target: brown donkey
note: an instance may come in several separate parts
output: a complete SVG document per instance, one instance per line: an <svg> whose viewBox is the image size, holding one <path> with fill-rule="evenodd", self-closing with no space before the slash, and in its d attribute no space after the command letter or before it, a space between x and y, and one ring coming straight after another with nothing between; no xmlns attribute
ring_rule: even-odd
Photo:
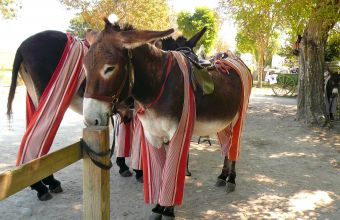
<svg viewBox="0 0 340 220"><path fill-rule="evenodd" d="M174 206L182 204L185 168L188 151L185 147L177 149L181 146L171 145L171 142L176 135L184 114L182 111L185 106L190 106L193 102L183 98L193 89L184 86L188 77L183 72L183 66L191 69L191 63L179 53L164 51L148 43L168 36L173 33L173 28L166 31L148 31L134 30L117 32L112 28L112 24L106 19L106 26L95 39L83 61L86 74L86 85L84 103L84 115L86 125L102 126L108 124L108 117L111 113L112 106L131 96L135 99L139 107L139 115L144 131L145 141L143 145L143 172L151 172L144 175L144 197L146 202L156 204L150 219L174 219ZM250 72L241 61L234 58L238 64L230 62L228 66L219 65L226 74L222 74L214 68L209 72L215 88L211 94L207 95L198 87L191 93L195 100L194 105L196 113L192 133L189 128L188 133L203 136L225 131L225 128L234 126L238 127L235 137L239 137L243 122L240 117L247 108L251 83ZM168 149L164 150L163 143L164 139L171 140ZM227 176L229 171L225 164L222 174ZM232 137L228 142L234 142L237 138ZM246 85L242 79L241 75L246 77ZM230 159L235 161L237 156ZM171 153L177 151L176 155ZM235 180L235 173L232 179Z"/></svg>

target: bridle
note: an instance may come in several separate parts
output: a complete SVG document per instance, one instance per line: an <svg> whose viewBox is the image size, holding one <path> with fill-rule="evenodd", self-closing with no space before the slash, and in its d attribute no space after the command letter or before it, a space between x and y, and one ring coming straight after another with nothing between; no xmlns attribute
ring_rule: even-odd
<svg viewBox="0 0 340 220"><path fill-rule="evenodd" d="M84 97L87 98L91 98L108 103L109 103L111 107L111 111L109 116L111 116L116 113L117 113L117 104L124 100L120 100L120 97L122 92L125 87L126 83L128 82L128 98L131 94L134 83L134 69L132 63L132 53L130 49L128 51L128 62L126 66L127 74L124 74L124 78L123 81L118 89L116 93L111 96L110 96L91 94L85 92Z"/></svg>
<svg viewBox="0 0 340 220"><path fill-rule="evenodd" d="M91 98L106 102L110 104L111 106L111 111L109 116L111 120L111 122L114 128L117 127L117 122L113 119L113 115L118 112L117 111L117 104L118 104L123 100L119 100L119 99L127 81L128 81L128 98L131 94L133 85L134 85L134 70L132 64L132 54L131 50L128 50L128 62L126 66L126 71L127 69L128 74L125 74L123 82L119 88L117 92L117 93L112 96L106 96L86 93L85 92L84 97L89 98ZM94 151L86 144L84 140L80 139L82 140L80 142L83 148L87 153L89 157L95 165L103 169L108 170L112 167L112 164L111 159L109 164L108 165L100 162L95 158L92 156L94 155L98 157L107 156L111 158L114 152L114 151L116 140L115 141L116 132L119 132L114 129L113 141L111 147L111 149L105 152L102 152L98 153Z"/></svg>

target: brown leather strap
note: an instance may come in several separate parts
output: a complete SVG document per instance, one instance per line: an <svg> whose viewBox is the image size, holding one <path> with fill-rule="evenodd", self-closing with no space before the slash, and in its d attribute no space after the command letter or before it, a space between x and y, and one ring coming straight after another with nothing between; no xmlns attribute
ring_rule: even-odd
<svg viewBox="0 0 340 220"><path fill-rule="evenodd" d="M96 99L102 101L109 102L107 103L112 103L114 98L113 96L106 96L94 94L90 94L85 92L84 97L87 98L91 98Z"/></svg>
<svg viewBox="0 0 340 220"><path fill-rule="evenodd" d="M94 94L90 94L86 92L85 91L84 97L87 98L91 98L106 102L110 103L112 105L116 104L124 88L127 81L129 81L128 84L129 90L128 92L130 93L132 89L134 83L133 76L133 68L131 62L132 55L130 49L128 54L129 58L129 61L127 65L127 72L124 77L124 80L118 90L116 94L112 96L107 96Z"/></svg>

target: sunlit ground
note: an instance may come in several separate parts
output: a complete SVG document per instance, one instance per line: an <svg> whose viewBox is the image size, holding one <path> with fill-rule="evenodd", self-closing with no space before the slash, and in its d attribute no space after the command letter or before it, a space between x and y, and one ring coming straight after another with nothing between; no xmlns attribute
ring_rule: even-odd
<svg viewBox="0 0 340 220"><path fill-rule="evenodd" d="M227 194L224 187L220 188L215 187L215 181L223 166L223 160L216 137L211 137L212 147L205 140L199 145L195 136L191 144L189 169L194 176L186 178L184 204L176 209L177 219L183 220L200 219L214 220L237 219L339 219L340 213L340 172L340 136L336 131L313 128L306 128L297 122L294 117L296 110L296 98L284 98L272 97L270 89L255 89L253 91L243 135L240 160L236 164L237 176L236 180L237 186L235 192ZM82 162L80 161L57 173L57 177L61 180L65 192L54 196L52 200L44 203L38 201L34 192L29 189L24 190L0 203L1 220L26 219L82 219ZM111 168L111 219L138 220L147 219L152 206L143 204L143 188L141 184L137 184L134 178L123 178L119 176L117 166ZM0 109L1 114L0 121L0 172L14 167L18 147L24 130L24 90L20 88L15 99L13 120L9 131L4 107ZM83 128L82 117L68 110L51 150L54 150L79 140ZM0 103L6 103L8 88L0 88Z"/></svg>

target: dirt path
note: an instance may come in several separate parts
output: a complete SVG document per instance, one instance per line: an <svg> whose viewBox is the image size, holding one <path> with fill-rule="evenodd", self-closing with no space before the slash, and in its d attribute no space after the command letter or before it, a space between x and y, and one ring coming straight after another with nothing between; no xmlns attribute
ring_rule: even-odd
<svg viewBox="0 0 340 220"><path fill-rule="evenodd" d="M192 141L190 152L190 166L193 176L186 180L185 200L183 205L176 209L177 219L314 219L340 219L340 130L327 131L323 130L306 128L294 120L296 109L295 98L279 98L271 96L271 91L267 89L254 89L251 99L250 107L243 135L241 156L237 166L237 188L235 192L226 194L223 188L216 188L214 184L222 166L222 160L218 145L214 144L211 148L206 144L198 145ZM62 181L64 192L54 196L52 200L45 202L40 202L33 191L26 189L0 203L0 220L27 219L82 219L82 167L80 161L56 173L57 178ZM111 219L126 219L130 220L147 219L151 206L144 205L143 198L142 185L137 183L134 178L121 178L118 174L117 167L111 170ZM9 169L14 165L19 143L24 130L24 91L22 87L18 90L14 105L14 116L11 130L9 130L5 114L5 110L8 88L0 86L0 102L3 106L0 110L0 172ZM54 143L53 150L74 142L80 138L83 125L81 117L68 110Z"/></svg>

